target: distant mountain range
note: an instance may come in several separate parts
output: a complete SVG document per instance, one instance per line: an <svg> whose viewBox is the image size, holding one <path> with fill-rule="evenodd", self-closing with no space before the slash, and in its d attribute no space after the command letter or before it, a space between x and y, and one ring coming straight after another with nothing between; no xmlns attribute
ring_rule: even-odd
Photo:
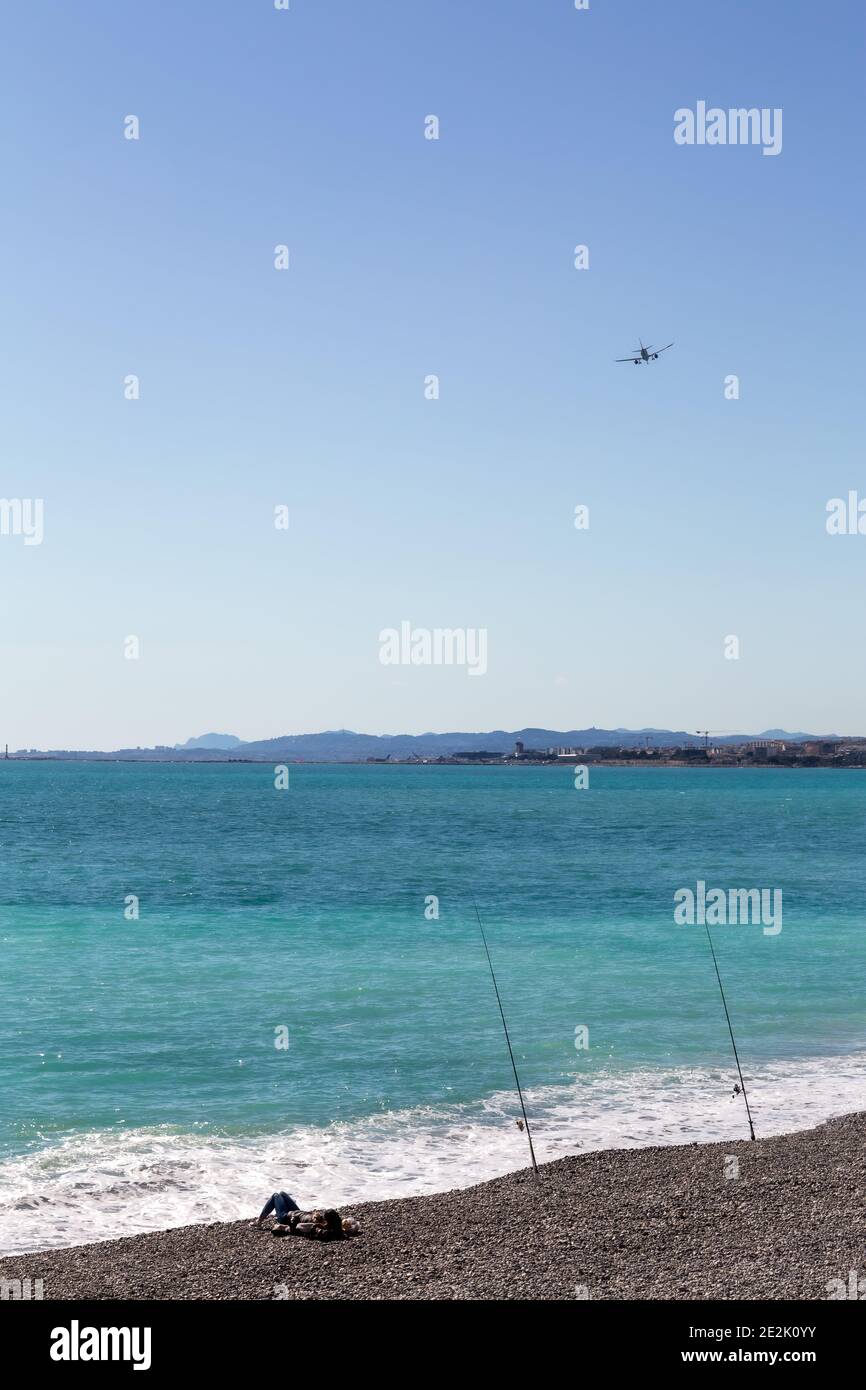
<svg viewBox="0 0 866 1390"><path fill-rule="evenodd" d="M522 742L526 751L565 747L679 747L703 745L703 736L693 733L648 727L635 730L591 728L564 730L529 728L511 731L458 732L388 735L365 734L343 729L245 742L233 735L211 733L187 739L183 744L110 750L17 750L17 756L167 761L180 759L192 761L223 760L227 757L264 761L276 759L355 762L373 758L437 758L484 751L494 754L513 753L516 741ZM839 739L837 734L815 734L772 729L757 733L710 735L713 746L741 743L756 739L769 739L796 742Z"/></svg>
<svg viewBox="0 0 866 1390"><path fill-rule="evenodd" d="M353 761L391 756L398 758L448 756L483 750L493 753L511 753L519 740L527 750L561 747L620 746L624 747L701 745L703 738L694 733L655 728L629 729L591 728L563 730L528 728L512 731L462 732L386 735L365 734L343 729L312 734L286 735L268 739L244 742L230 735L208 734L176 746L177 751L203 754L228 751L239 757L265 759L284 757L329 761ZM756 739L782 739L793 742L839 737L773 729L756 734L731 734L711 737L714 745L725 745Z"/></svg>

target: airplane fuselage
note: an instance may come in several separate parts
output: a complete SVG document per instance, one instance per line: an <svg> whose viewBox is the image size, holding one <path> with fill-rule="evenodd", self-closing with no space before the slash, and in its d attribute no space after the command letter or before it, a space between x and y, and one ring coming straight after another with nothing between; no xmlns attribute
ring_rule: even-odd
<svg viewBox="0 0 866 1390"><path fill-rule="evenodd" d="M639 365L657 360L661 352L663 352L674 345L672 343L660 348L654 349L654 345L644 345L641 340L639 348L633 350L631 356L621 359L615 359L619 362L624 362L632 361L635 365Z"/></svg>

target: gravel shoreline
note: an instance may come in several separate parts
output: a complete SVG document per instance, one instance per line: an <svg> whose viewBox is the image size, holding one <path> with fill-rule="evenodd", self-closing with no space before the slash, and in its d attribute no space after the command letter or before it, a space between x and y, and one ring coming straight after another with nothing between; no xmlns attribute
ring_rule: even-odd
<svg viewBox="0 0 866 1390"><path fill-rule="evenodd" d="M536 1299L828 1299L827 1281L866 1273L866 1112L830 1120L811 1130L762 1140L592 1152L542 1165L539 1183L528 1169L454 1192L342 1207L361 1221L362 1236L333 1244L274 1237L243 1222L183 1227L94 1244L0 1259L0 1279L43 1279L45 1299L247 1300ZM740 1176L726 1177L737 1159Z"/></svg>

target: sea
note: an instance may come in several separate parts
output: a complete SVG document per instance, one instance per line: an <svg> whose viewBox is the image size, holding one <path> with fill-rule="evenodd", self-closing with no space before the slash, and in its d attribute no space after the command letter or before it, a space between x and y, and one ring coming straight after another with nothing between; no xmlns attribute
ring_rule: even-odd
<svg viewBox="0 0 866 1390"><path fill-rule="evenodd" d="M528 1165L510 1056L478 922L486 934L539 1162L595 1149L748 1138L747 1118L709 941L713 942L757 1136L793 1131L866 1106L866 773L834 770L591 767L585 788L569 766L289 765L287 775L267 763L0 761L0 1251L17 1253L199 1222L253 1217L271 1190L288 1189L303 1207L449 1191ZM781 931L757 922L678 923L675 894L712 888L780 891Z"/></svg>

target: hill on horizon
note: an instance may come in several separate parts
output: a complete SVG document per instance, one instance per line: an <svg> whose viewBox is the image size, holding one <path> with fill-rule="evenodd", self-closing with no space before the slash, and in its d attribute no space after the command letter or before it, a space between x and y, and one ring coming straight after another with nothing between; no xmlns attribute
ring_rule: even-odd
<svg viewBox="0 0 866 1390"><path fill-rule="evenodd" d="M174 745L175 750L209 749L230 750L241 746L242 740L233 735L210 733L198 737L190 738L183 744L178 743Z"/></svg>

